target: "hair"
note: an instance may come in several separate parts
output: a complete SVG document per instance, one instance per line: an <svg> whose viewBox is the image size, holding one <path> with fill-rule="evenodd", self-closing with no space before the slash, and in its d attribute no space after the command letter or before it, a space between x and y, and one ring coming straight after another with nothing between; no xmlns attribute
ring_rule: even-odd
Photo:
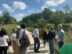
<svg viewBox="0 0 72 54"><path fill-rule="evenodd" d="M21 29L22 27L23 29L27 27L28 26L24 23L22 23L21 25Z"/></svg>
<svg viewBox="0 0 72 54"><path fill-rule="evenodd" d="M38 28L37 24L33 27Z"/></svg>
<svg viewBox="0 0 72 54"><path fill-rule="evenodd" d="M7 35L7 33L5 29L2 29L0 33L0 36L3 37L5 35Z"/></svg>
<svg viewBox="0 0 72 54"><path fill-rule="evenodd" d="M62 24L59 24L58 27L61 28L62 28Z"/></svg>
<svg viewBox="0 0 72 54"><path fill-rule="evenodd" d="M16 33L16 29L13 29L12 32L15 33Z"/></svg>
<svg viewBox="0 0 72 54"><path fill-rule="evenodd" d="M54 26L49 27L53 30L54 28Z"/></svg>

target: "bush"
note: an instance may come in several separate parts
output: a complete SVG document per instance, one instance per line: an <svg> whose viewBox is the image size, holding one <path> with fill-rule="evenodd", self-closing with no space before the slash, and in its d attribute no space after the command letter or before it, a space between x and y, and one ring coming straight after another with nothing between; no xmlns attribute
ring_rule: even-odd
<svg viewBox="0 0 72 54"><path fill-rule="evenodd" d="M4 28L5 28L7 32L7 33L10 37L12 33L12 29L16 28L16 25L14 24L9 24L1 27Z"/></svg>
<svg viewBox="0 0 72 54"><path fill-rule="evenodd" d="M56 26L53 24L47 24L46 27L49 28L51 26Z"/></svg>
<svg viewBox="0 0 72 54"><path fill-rule="evenodd" d="M70 24L64 24L62 25L64 30L67 31L71 30L70 29Z"/></svg>

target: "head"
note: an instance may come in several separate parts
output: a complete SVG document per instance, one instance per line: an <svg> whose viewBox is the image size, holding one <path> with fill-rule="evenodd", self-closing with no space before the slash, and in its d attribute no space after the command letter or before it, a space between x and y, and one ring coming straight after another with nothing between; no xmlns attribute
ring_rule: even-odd
<svg viewBox="0 0 72 54"><path fill-rule="evenodd" d="M46 27L42 30L45 32L47 32L47 28Z"/></svg>
<svg viewBox="0 0 72 54"><path fill-rule="evenodd" d="M38 28L38 26L36 25L33 27Z"/></svg>
<svg viewBox="0 0 72 54"><path fill-rule="evenodd" d="M15 33L16 33L16 29L13 29L12 32Z"/></svg>
<svg viewBox="0 0 72 54"><path fill-rule="evenodd" d="M21 28L26 29L27 27L28 26L24 23L22 23L21 26Z"/></svg>
<svg viewBox="0 0 72 54"><path fill-rule="evenodd" d="M1 32L0 36L3 37L5 35L7 35L7 33L5 29L2 29Z"/></svg>
<svg viewBox="0 0 72 54"><path fill-rule="evenodd" d="M62 24L58 25L58 30L61 30L62 29L62 25L60 25Z"/></svg>
<svg viewBox="0 0 72 54"><path fill-rule="evenodd" d="M54 26L50 26L49 28L50 30L54 30Z"/></svg>

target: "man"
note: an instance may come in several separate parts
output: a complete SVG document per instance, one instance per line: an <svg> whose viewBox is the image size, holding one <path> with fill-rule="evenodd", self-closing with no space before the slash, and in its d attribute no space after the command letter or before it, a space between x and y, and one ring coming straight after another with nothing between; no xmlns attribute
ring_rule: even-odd
<svg viewBox="0 0 72 54"><path fill-rule="evenodd" d="M62 25L58 25L58 29L59 31L58 36L59 40L58 45L60 49L63 45L64 43L64 38L65 34L63 28L62 30Z"/></svg>
<svg viewBox="0 0 72 54"><path fill-rule="evenodd" d="M40 44L39 35L39 31L37 26L36 24L34 31L33 29L33 33L34 43L34 52L39 52Z"/></svg>
<svg viewBox="0 0 72 54"><path fill-rule="evenodd" d="M26 45L24 46L21 45L20 40L21 40L23 36L27 38L28 40L29 38L29 37L27 29L27 26L24 22L23 24L22 22L21 27L22 28L18 29L17 35L16 39L17 37L19 49L19 54L28 54L26 52L28 47Z"/></svg>
<svg viewBox="0 0 72 54"><path fill-rule="evenodd" d="M49 41L50 53L50 54L54 54L54 50L53 41L55 38L55 34L54 27L52 25L49 29L48 37Z"/></svg>

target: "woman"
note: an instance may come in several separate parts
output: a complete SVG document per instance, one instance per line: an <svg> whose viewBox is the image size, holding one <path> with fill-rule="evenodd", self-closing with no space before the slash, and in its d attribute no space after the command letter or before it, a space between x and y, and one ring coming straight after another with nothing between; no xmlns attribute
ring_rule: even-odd
<svg viewBox="0 0 72 54"><path fill-rule="evenodd" d="M47 29L45 28L43 32L43 38L44 48L46 46L47 38Z"/></svg>
<svg viewBox="0 0 72 54"><path fill-rule="evenodd" d="M27 26L24 22L23 24L22 22L21 27L17 32L16 40L18 40L15 42L18 42L19 52L19 54L27 54L27 52L26 52L29 45L30 45L30 41L28 40L30 40L29 36L29 32L27 30ZM24 38L25 38L25 39L24 40ZM24 44L24 45L23 46L23 44Z"/></svg>
<svg viewBox="0 0 72 54"><path fill-rule="evenodd" d="M0 54L7 54L8 45L9 39L8 35L7 34L5 29L2 29L0 33Z"/></svg>
<svg viewBox="0 0 72 54"><path fill-rule="evenodd" d="M14 29L12 30L13 34L11 36L12 43L14 54L18 54L18 47L16 41L16 29Z"/></svg>

